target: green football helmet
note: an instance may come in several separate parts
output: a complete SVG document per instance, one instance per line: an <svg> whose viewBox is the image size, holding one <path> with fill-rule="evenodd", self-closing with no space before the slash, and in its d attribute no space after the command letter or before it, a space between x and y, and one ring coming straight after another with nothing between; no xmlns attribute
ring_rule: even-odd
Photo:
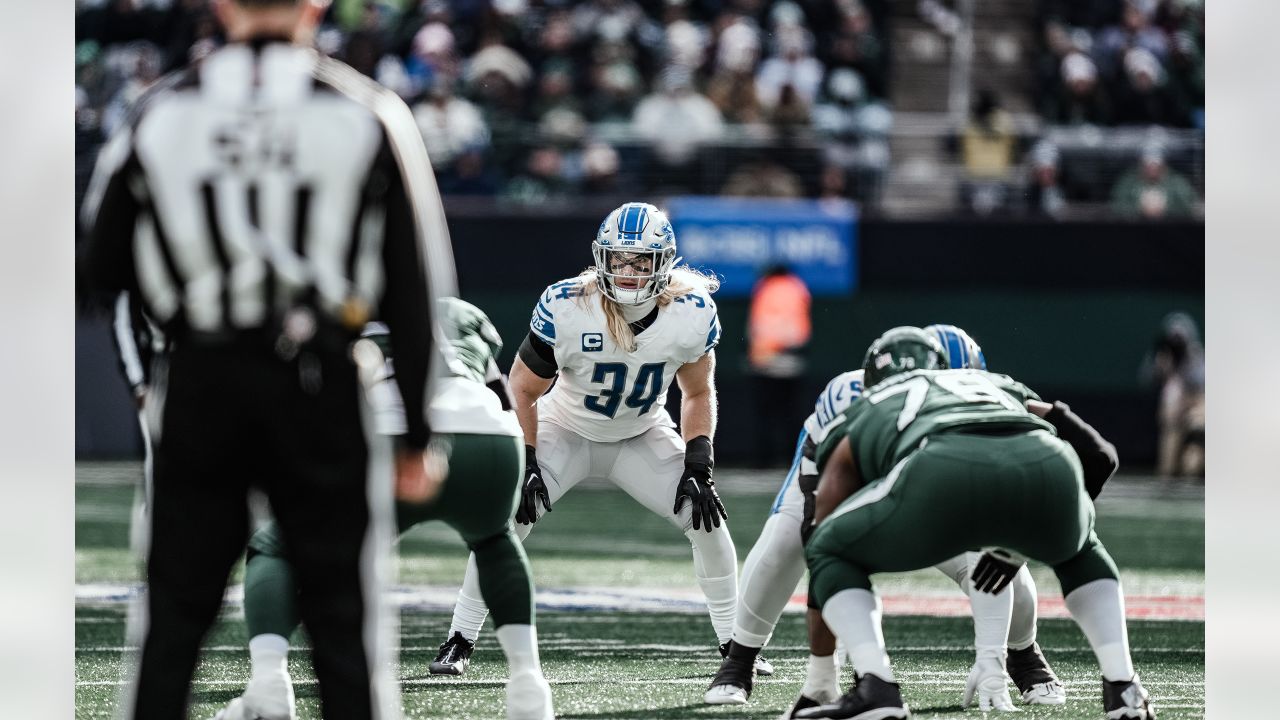
<svg viewBox="0 0 1280 720"><path fill-rule="evenodd" d="M924 369L948 369L947 352L934 336L917 327L901 326L889 330L872 343L865 356L863 364L865 387L869 388L895 375L905 372Z"/></svg>

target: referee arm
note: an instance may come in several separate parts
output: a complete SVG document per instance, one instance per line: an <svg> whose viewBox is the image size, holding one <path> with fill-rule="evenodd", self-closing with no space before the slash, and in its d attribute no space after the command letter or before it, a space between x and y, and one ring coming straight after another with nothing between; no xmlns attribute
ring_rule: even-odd
<svg viewBox="0 0 1280 720"><path fill-rule="evenodd" d="M134 155L130 128L118 132L100 153L95 171L82 207L81 219L87 238L85 247L80 256L80 271L95 304L109 308L119 291L135 289L136 285L133 251L134 231L142 206L129 184L142 181L140 170Z"/></svg>
<svg viewBox="0 0 1280 720"><path fill-rule="evenodd" d="M398 385L403 399L406 419L406 431L401 444L407 450L425 450L431 432L426 417L425 399L434 340L432 329L437 320L418 227L404 178L392 160L388 172L383 260L387 280L378 314L388 327Z"/></svg>

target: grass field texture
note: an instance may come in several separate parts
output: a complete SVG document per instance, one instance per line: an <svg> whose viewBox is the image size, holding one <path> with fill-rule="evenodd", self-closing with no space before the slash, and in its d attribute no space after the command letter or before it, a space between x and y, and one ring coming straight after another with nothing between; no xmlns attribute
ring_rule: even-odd
<svg viewBox="0 0 1280 720"><path fill-rule="evenodd" d="M558 718L774 718L788 705L802 684L807 653L799 604L784 615L766 655L779 668L774 678L761 679L747 707L703 707L700 698L719 662L709 621L698 608L688 544L671 527L610 486L583 486L562 500L526 542L540 593L539 629L546 674L553 684ZM1198 487L1172 487L1126 478L1112 482L1098 502L1098 532L1121 568L1131 611L1130 632L1135 662L1165 719L1204 716L1204 550L1203 491ZM124 596L139 580L138 564L128 552L128 521L139 465L132 463L80 464L77 469L76 718L110 718L120 688L124 635ZM465 564L465 549L447 527L433 522L409 532L400 545L399 580L402 601L399 669L406 717L501 718L506 665L491 633L482 635L470 673L460 679L429 678L425 670L448 626L448 606ZM907 701L919 718L978 717L958 704L972 656L972 624L967 618L944 616L964 602L955 585L934 570L875 578L878 590L905 614L886 617L885 635ZM1024 718L1101 718L1098 670L1082 635L1070 620L1045 616L1040 627L1040 642L1068 690L1068 706L1026 712ZM234 588L222 619L209 637L195 686L193 718L207 718L241 690L249 668L244 627ZM761 527L782 473L727 471L717 473L740 558L745 557ZM310 673L305 637L299 636L291 660L301 718L319 718L316 687ZM673 610L605 610L577 597L615 599L625 589L628 598L670 599ZM1057 583L1045 568L1034 568L1044 616L1060 615ZM1135 618L1142 608L1155 608L1154 616L1190 619L1153 621ZM549 611L548 604L576 610Z"/></svg>

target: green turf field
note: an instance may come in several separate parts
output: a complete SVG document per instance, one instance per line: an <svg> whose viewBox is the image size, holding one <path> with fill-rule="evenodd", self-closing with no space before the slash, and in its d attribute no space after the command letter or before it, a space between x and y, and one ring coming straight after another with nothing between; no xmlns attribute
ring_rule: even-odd
<svg viewBox="0 0 1280 720"><path fill-rule="evenodd" d="M538 615L544 663L555 692L558 718L773 718L788 704L802 681L806 654L802 614L786 613L766 654L779 669L775 677L760 680L749 706L734 709L703 707L700 696L719 663L708 619L697 612L543 612ZM527 542L539 589L623 588L659 596L695 590L688 544L669 526L611 487L585 487L567 496L537 528ZM1127 595L1202 602L1204 587L1203 490L1123 480L1110 485L1099 502L1099 533L1122 569ZM438 601L407 607L402 614L400 672L406 717L501 718L505 665L492 634L482 636L471 672L460 680L428 677L425 669L448 625L448 613ZM917 717L964 717L959 698L972 656L972 627L965 617L888 616L884 631L907 700ZM138 580L138 569L127 550L129 507L137 464L81 464L77 469L77 592L93 587L124 587ZM1165 719L1204 716L1204 622L1131 620L1130 628L1135 662ZM80 600L76 609L76 718L109 718L120 685L124 610L120 602ZM1101 718L1098 673L1083 637L1069 620L1043 619L1039 640L1069 690L1068 706L1026 713L1029 718ZM240 691L249 668L240 609L232 604L210 638L195 688L196 718L207 717ZM407 588L433 588L446 598L459 580L465 559L461 543L438 522L413 530L401 544L400 584ZM778 473L720 471L717 475L741 559L753 544L781 477ZM882 594L902 597L959 596L952 583L932 570L875 579ZM314 682L310 680L304 638L291 659L301 718L319 718ZM1051 574L1039 567L1034 573L1047 608L1059 591Z"/></svg>

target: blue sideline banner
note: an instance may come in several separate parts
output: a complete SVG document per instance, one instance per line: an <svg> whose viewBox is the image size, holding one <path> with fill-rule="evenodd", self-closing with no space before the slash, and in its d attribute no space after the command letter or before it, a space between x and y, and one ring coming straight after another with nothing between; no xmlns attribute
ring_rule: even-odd
<svg viewBox="0 0 1280 720"><path fill-rule="evenodd" d="M748 296L760 273L771 265L783 263L804 280L813 295L848 295L857 288L857 210L852 202L841 200L806 200L684 196L667 199L666 208L675 228L679 253L689 265L716 274L722 281L719 296Z"/></svg>

